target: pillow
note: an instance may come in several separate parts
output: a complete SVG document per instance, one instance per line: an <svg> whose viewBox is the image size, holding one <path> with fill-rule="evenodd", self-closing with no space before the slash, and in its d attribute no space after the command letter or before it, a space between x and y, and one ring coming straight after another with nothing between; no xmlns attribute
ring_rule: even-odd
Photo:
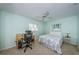
<svg viewBox="0 0 79 59"><path fill-rule="evenodd" d="M58 32L52 31L54 32L50 32L50 35L60 37L62 37L62 33L60 31Z"/></svg>
<svg viewBox="0 0 79 59"><path fill-rule="evenodd" d="M48 34L53 34L53 31L52 31Z"/></svg>
<svg viewBox="0 0 79 59"><path fill-rule="evenodd" d="M59 29L53 29L54 32L61 32L61 30Z"/></svg>

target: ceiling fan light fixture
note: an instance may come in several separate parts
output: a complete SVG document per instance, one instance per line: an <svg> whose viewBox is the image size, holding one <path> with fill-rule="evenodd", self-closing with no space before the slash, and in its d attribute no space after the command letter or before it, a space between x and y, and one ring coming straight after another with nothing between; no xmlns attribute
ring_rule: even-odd
<svg viewBox="0 0 79 59"><path fill-rule="evenodd" d="M49 12L47 11L42 15L45 17L47 17L49 14Z"/></svg>

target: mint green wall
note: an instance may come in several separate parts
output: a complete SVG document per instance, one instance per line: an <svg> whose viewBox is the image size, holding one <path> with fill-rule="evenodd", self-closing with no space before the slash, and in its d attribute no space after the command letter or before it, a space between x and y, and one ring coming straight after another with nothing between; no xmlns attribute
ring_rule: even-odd
<svg viewBox="0 0 79 59"><path fill-rule="evenodd" d="M1 48L1 33L0 35L0 50ZM0 21L1 19L1 11L0 13ZM0 22L0 28L1 26L1 20ZM1 32L1 27L0 29L0 34Z"/></svg>
<svg viewBox="0 0 79 59"><path fill-rule="evenodd" d="M43 32L42 28L44 27L42 25L44 24L41 22L39 22L35 20L33 20L29 18L21 16L14 14L9 13L7 12L1 11L1 17L0 21L1 23L1 27L0 25L1 31L0 35L1 37L0 36L1 44L1 49L8 48L15 46L15 42L16 38L15 40L16 34L20 33L24 33L25 30L28 30L28 26L30 23L35 24L37 25L38 29L37 35L41 35Z"/></svg>
<svg viewBox="0 0 79 59"><path fill-rule="evenodd" d="M72 44L76 44L77 38L77 17L76 16L72 16L72 17L65 18L56 20L54 20L47 22L47 23L46 27L47 25L46 29L47 27L46 31L47 33L51 31L52 31L52 25L55 24L61 24L61 30L64 36L67 32L70 32L70 34L72 38L71 37L71 42Z"/></svg>
<svg viewBox="0 0 79 59"><path fill-rule="evenodd" d="M79 44L79 15L78 17L78 23L77 21L78 27L77 25L78 29L78 31L77 29L78 33L78 46Z"/></svg>
<svg viewBox="0 0 79 59"><path fill-rule="evenodd" d="M77 17L77 43L79 47L79 14Z"/></svg>
<svg viewBox="0 0 79 59"><path fill-rule="evenodd" d="M46 29L47 25L46 27L47 23L46 25L47 22L43 22L42 27L43 25L43 29L42 33L43 35L46 34Z"/></svg>
<svg viewBox="0 0 79 59"><path fill-rule="evenodd" d="M78 46L79 44L79 15L78 18L78 23L77 21L78 26L77 24L78 30L77 29L78 32L78 36L77 34L78 38L77 42L78 40Z"/></svg>

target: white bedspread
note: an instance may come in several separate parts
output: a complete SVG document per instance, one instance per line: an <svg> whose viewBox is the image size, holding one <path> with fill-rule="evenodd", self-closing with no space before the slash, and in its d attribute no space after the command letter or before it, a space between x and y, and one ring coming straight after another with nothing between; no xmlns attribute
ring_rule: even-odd
<svg viewBox="0 0 79 59"><path fill-rule="evenodd" d="M52 49L56 51L57 53L62 54L61 49L62 41L63 43L62 36L50 34L47 35L43 35L39 37L39 41L42 43L44 43L47 47Z"/></svg>

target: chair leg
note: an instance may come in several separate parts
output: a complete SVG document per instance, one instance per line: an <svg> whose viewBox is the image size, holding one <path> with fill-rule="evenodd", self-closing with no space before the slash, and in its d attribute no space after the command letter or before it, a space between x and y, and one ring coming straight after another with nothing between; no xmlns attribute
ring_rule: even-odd
<svg viewBox="0 0 79 59"><path fill-rule="evenodd" d="M25 53L28 46L26 44L24 51Z"/></svg>
<svg viewBox="0 0 79 59"><path fill-rule="evenodd" d="M28 47L32 49L32 47L30 46Z"/></svg>
<svg viewBox="0 0 79 59"><path fill-rule="evenodd" d="M24 54L26 51L26 47L24 50Z"/></svg>
<svg viewBox="0 0 79 59"><path fill-rule="evenodd" d="M29 47L31 49L33 48L31 47L32 45L31 46L27 45L26 44L24 51L25 54L27 48ZM23 48L24 48L24 47L23 46Z"/></svg>

